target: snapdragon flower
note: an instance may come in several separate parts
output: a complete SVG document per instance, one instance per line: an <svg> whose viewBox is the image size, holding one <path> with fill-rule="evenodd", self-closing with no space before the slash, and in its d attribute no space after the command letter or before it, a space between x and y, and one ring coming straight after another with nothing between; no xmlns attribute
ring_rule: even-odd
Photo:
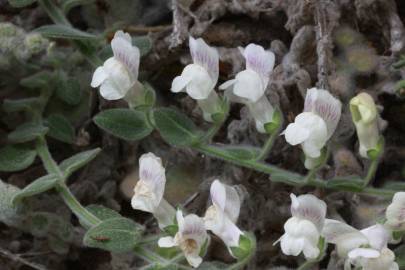
<svg viewBox="0 0 405 270"><path fill-rule="evenodd" d="M301 144L305 157L305 167L308 169L313 169L317 164L317 160L321 155L321 151L336 129L341 115L341 102L330 94L328 91L322 89L312 88L307 91L305 100L304 111L296 117L294 123L290 123L282 134L284 135L287 142L292 145L296 145Z"/></svg>
<svg viewBox="0 0 405 270"><path fill-rule="evenodd" d="M401 231L405 230L405 192L397 192L394 196L391 204L387 207L386 214L386 225L393 230L397 231Z"/></svg>
<svg viewBox="0 0 405 270"><path fill-rule="evenodd" d="M193 63L186 66L181 75L176 77L172 82L171 91L175 93L184 91L192 98L196 100L203 111L204 119L208 121L212 121L211 116L219 111L220 101L217 94L214 90L214 88L218 80L219 72L219 56L217 50L207 45L204 40L200 38L196 39L190 36L189 41L190 52L192 57Z"/></svg>
<svg viewBox="0 0 405 270"><path fill-rule="evenodd" d="M174 237L169 236L160 238L158 242L159 247L166 248L177 246L182 250L188 263L196 269L202 262L200 255L202 248L208 239L208 235L205 228L203 219L193 214L188 215L184 218L182 211L178 210L176 214L177 221L178 225L178 231Z"/></svg>
<svg viewBox="0 0 405 270"><path fill-rule="evenodd" d="M206 211L204 219L206 229L210 230L222 240L228 248L239 246L239 241L240 237L243 233L235 224L239 216L241 201L238 193L234 187L222 183L218 180L215 180L211 186L210 192L212 204Z"/></svg>
<svg viewBox="0 0 405 270"><path fill-rule="evenodd" d="M318 245L323 227L326 214L326 206L325 202L310 194L302 195L297 197L293 194L290 195L292 201L291 208L292 217L284 224L285 233L276 243L281 242L281 246L282 252L286 255L298 256L302 251L307 259L315 259L320 253Z"/></svg>
<svg viewBox="0 0 405 270"><path fill-rule="evenodd" d="M111 42L111 45L113 53L113 57L111 57L104 62L103 66L98 67L95 71L92 78L91 85L92 87L96 88L100 86L100 93L102 97L108 100L117 100L123 98L128 94L138 91L140 83L137 81L140 58L140 53L138 48L132 45L131 37L129 34L122 31L117 31L114 36Z"/></svg>
<svg viewBox="0 0 405 270"><path fill-rule="evenodd" d="M356 128L356 130L359 142L359 152L362 157L368 158L368 151L376 148L380 137L379 133L378 122L378 114L376 106L373 99L369 94L365 93L361 93L351 99L350 104L350 110L352 115L352 119Z"/></svg>
<svg viewBox="0 0 405 270"><path fill-rule="evenodd" d="M132 197L131 204L132 208L152 213L158 221L160 229L173 224L175 216L175 210L163 197L166 182L165 169L162 165L161 159L152 153L142 154L139 160L139 180L134 189L134 196Z"/></svg>
<svg viewBox="0 0 405 270"><path fill-rule="evenodd" d="M386 247L390 237L388 231L380 224L374 225L360 231L345 223L335 220L327 219L322 233L328 243L336 244L338 256L346 259L345 264L345 270L351 269L351 265L358 267L362 267L363 270L378 270L382 269L393 270L397 270L399 266L395 262L395 257L392 251Z"/></svg>
<svg viewBox="0 0 405 270"><path fill-rule="evenodd" d="M232 101L242 103L248 107L251 114L255 120L256 127L259 132L266 133L265 124L272 122L273 118L274 109L267 98L265 93L275 61L275 55L271 51L267 51L261 46L254 44L249 44L245 49L239 48L246 61L246 69L238 73L235 78L226 82L219 86L220 89L225 90L225 95Z"/></svg>

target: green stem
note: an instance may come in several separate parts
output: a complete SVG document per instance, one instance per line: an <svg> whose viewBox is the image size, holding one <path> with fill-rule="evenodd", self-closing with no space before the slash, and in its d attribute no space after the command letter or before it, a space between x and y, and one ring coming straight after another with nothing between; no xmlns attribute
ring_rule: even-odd
<svg viewBox="0 0 405 270"><path fill-rule="evenodd" d="M268 139L264 145L260 153L257 158L257 161L263 160L267 157L271 150L275 140L277 137L279 133L279 129L281 128L278 128L277 131L273 132Z"/></svg>
<svg viewBox="0 0 405 270"><path fill-rule="evenodd" d="M336 190L340 188L327 186L327 180L315 178L311 181L309 183L305 183L305 176L300 175L280 168L276 166L259 161L255 160L243 160L231 155L225 151L222 150L220 146L206 145L203 144L194 146L194 149L202 153L212 157L218 158L231 163L247 168L251 169L268 174L272 175L281 175L284 177L278 177L277 180L272 180L275 181L285 183L285 184L299 187L302 186L311 186L315 187ZM379 188L366 187L359 191L353 191L353 192L371 195L382 196L387 197L391 197L395 194L396 190L390 190Z"/></svg>
<svg viewBox="0 0 405 270"><path fill-rule="evenodd" d="M90 212L83 206L80 203L76 198L71 192L64 182L63 183L59 183L56 187L56 189L63 199L65 203L78 218L82 222L87 226L85 227L91 227L100 223L100 219L99 219Z"/></svg>
<svg viewBox="0 0 405 270"><path fill-rule="evenodd" d="M66 204L71 210L86 226L91 227L99 223L100 220L80 204L68 188L65 183L65 178L62 172L57 164L50 154L46 141L44 137L37 138L36 149L41 159L45 168L49 174L57 174L60 178L58 185L57 184L56 189L63 199Z"/></svg>
<svg viewBox="0 0 405 270"><path fill-rule="evenodd" d="M146 248L141 246L137 246L134 250L134 251L137 256L150 263L154 263L158 262L164 264L168 263L166 262L168 261L159 256L153 252Z"/></svg>
<svg viewBox="0 0 405 270"><path fill-rule="evenodd" d="M364 187L368 186L370 182L371 182L375 175L378 168L379 162L379 158L372 160L367 172L365 179L364 177L364 181L363 185Z"/></svg>

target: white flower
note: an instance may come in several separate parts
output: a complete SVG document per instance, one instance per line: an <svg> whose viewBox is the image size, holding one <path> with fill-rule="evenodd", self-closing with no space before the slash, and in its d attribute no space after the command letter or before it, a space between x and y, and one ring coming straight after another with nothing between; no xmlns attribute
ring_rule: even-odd
<svg viewBox="0 0 405 270"><path fill-rule="evenodd" d="M176 216L178 224L179 229L175 236L176 237L164 237L159 239L158 243L159 247L167 248L177 246L182 250L188 263L195 268L196 268L201 264L202 260L200 253L202 248L208 239L208 235L204 226L204 223L202 219L196 215L192 214L183 217L183 213L178 209Z"/></svg>
<svg viewBox="0 0 405 270"><path fill-rule="evenodd" d="M298 115L295 119L294 123L290 123L282 134L284 135L287 142L292 145L301 144L306 157L305 166L308 169L312 169L315 164L313 160L320 157L322 149L335 131L341 115L341 105L340 101L331 95L328 91L322 89L312 88L307 91L304 108L304 112Z"/></svg>
<svg viewBox="0 0 405 270"><path fill-rule="evenodd" d="M185 67L181 75L175 78L172 83L171 91L176 93L185 90L190 97L197 100L207 99L214 88L217 82L219 74L219 58L217 50L207 45L202 38L195 39L191 36L189 39L189 44L191 55L193 60L193 64L190 64Z"/></svg>
<svg viewBox="0 0 405 270"><path fill-rule="evenodd" d="M139 49L131 44L131 38L129 34L122 31L117 31L114 36L111 42L111 45L114 56L106 60L102 66L98 67L95 71L90 85L95 88L100 86L100 93L106 100L115 100L124 98L129 91L134 87L137 87L137 83L140 55Z"/></svg>
<svg viewBox="0 0 405 270"><path fill-rule="evenodd" d="M235 79L230 80L222 84L219 88L226 91L225 94L229 97L231 101L243 103L247 105L256 122L256 126L259 132L265 133L264 125L272 121L273 114L274 110L272 106L265 95L265 91L269 82L269 76L273 69L275 61L275 55L270 51L265 51L263 47L255 44L249 44L245 49L240 48L241 52L244 56L246 61L246 70L239 72L235 77Z"/></svg>
<svg viewBox="0 0 405 270"><path fill-rule="evenodd" d="M326 203L312 195L308 194L297 197L293 194L291 194L292 205L291 206L292 217L284 224L285 233L276 243L280 241L282 252L287 255L298 256L302 251L307 259L317 258L320 252L318 245L326 214Z"/></svg>
<svg viewBox="0 0 405 270"><path fill-rule="evenodd" d="M394 196L391 204L387 207L386 214L386 218L387 220L386 225L389 227L393 230L400 231L405 230L405 192L397 192Z"/></svg>
<svg viewBox="0 0 405 270"><path fill-rule="evenodd" d="M211 231L220 238L222 239L227 247L235 247L239 246L239 239L242 232L235 224L239 215L241 202L240 198L235 188L221 183L219 180L215 180L212 184L210 189L211 199L213 204L206 211L204 219L206 229Z"/></svg>
<svg viewBox="0 0 405 270"><path fill-rule="evenodd" d="M166 201L163 198L166 180L165 173L165 169L162 165L161 159L157 157L152 153L142 154L139 160L139 180L134 189L134 196L132 197L131 204L132 208L140 210L154 214L155 218L158 220L160 228L163 228L174 223L175 209Z"/></svg>
<svg viewBox="0 0 405 270"><path fill-rule="evenodd" d="M367 151L375 149L378 143L379 138L378 117L377 109L373 99L369 94L365 93L360 93L355 97L351 99L350 104L350 110L352 115L352 119L356 128L357 135L359 140L359 152L362 157L368 158Z"/></svg>
<svg viewBox="0 0 405 270"><path fill-rule="evenodd" d="M395 257L391 250L386 247L389 239L389 233L382 225L378 224L367 228L360 231L345 223L335 220L327 219L322 233L328 243L336 244L338 255L342 258L346 258L345 269L350 269L352 264L358 267L362 267L363 270L373 270L382 269L393 270L398 269L398 265L394 261Z"/></svg>

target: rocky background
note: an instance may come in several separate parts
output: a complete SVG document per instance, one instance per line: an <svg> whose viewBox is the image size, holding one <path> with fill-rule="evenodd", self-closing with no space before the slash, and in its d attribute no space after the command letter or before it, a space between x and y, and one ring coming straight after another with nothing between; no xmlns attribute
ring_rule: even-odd
<svg viewBox="0 0 405 270"><path fill-rule="evenodd" d="M170 92L171 81L191 61L187 44L188 36L201 37L209 44L218 48L220 55L220 83L231 78L245 66L237 47L253 42L271 50L276 54L276 63L267 92L272 103L281 107L287 124L302 110L305 90L314 86L328 89L344 103L342 118L334 138L332 157L327 167L321 172L325 178L335 175L362 174L367 165L358 155L355 134L348 108L348 100L361 90L372 95L380 106L386 146L386 150L373 185L380 186L389 181L405 181L405 75L405 2L400 0L99 0L80 1L79 7L66 0L56 0L64 7L69 19L75 27L91 33L104 33L107 43L117 29L122 29L144 40L144 54L141 60L141 81L147 81L154 88L160 105L177 107L188 114L202 127L207 127L193 101L185 95L175 95ZM122 214L144 224L151 231L158 230L151 216L131 209L129 201L137 178L137 159L142 153L150 151L163 158L168 172L168 185L165 196L172 204L181 204L201 215L206 207L210 183L216 178L239 186L245 197L239 222L241 228L254 232L258 241L257 254L246 269L294 269L304 259L284 256L274 242L283 234L283 224L290 215L289 193L312 192L328 203L328 217L342 217L349 223L360 228L370 225L383 215L387 202L377 198L356 195L348 192L332 192L310 188L296 189L280 184L272 183L267 175L221 162L190 150L173 148L165 143L156 132L141 141L130 143L111 137L98 129L90 119L102 109L125 106L124 101L107 102L98 97L97 91L89 87L93 69L70 42L45 39L31 31L37 27L52 23L46 13L34 3L23 9L12 8L6 0L0 0L0 100L31 96L33 90L25 79L39 70L58 71L67 84L76 86L60 90L60 85L55 81L56 94L48 105L45 114L49 116L56 112L65 115L74 127L73 135L63 142L55 136L49 139L52 153L57 160L61 160L77 152L100 146L104 150L91 164L73 175L68 183L79 200L84 204L98 203L117 210ZM56 213L59 218L54 226L62 226L71 236L68 241L58 242L47 234L33 236L20 229L0 224L0 268L6 270L12 269L89 270L114 270L137 269L140 261L131 254L112 254L100 250L83 247L82 238L84 231L69 210L53 192L31 198L31 208L44 212ZM246 109L234 103L229 119L215 138L217 142L261 146L266 138L255 131L254 124ZM267 161L292 171L305 173L299 147L289 147L281 136L276 143ZM17 173L0 173L0 179L22 188L45 172L38 159L29 168ZM3 105L0 109L0 147L7 143L7 134L23 121L24 115L7 113ZM233 261L220 242L214 240L206 259L227 262ZM331 249L320 265L321 269L343 269ZM68 90L77 91L77 100L65 101L63 93Z"/></svg>

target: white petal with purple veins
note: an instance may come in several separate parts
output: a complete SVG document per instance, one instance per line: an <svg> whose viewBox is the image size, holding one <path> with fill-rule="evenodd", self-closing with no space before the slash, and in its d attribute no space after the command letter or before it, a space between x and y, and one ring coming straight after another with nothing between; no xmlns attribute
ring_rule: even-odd
<svg viewBox="0 0 405 270"><path fill-rule="evenodd" d="M209 74L212 83L211 87L213 88L217 82L219 74L219 58L217 50L207 45L204 40L200 38L196 39L190 36L189 41L190 52L194 63L199 65L203 67Z"/></svg>
<svg viewBox="0 0 405 270"><path fill-rule="evenodd" d="M388 206L386 211L387 225L394 229L398 230L403 229L405 230L405 192L397 192L393 197L392 203Z"/></svg>
<svg viewBox="0 0 405 270"><path fill-rule="evenodd" d="M341 102L336 98L331 95L328 91L322 89L312 88L307 91L304 108L304 112L312 112L320 116L325 122L327 126L327 140L331 137L336 129L341 115Z"/></svg>
<svg viewBox="0 0 405 270"><path fill-rule="evenodd" d="M137 47L132 45L130 36L126 33L125 35L122 31L118 31L115 35L111 42L111 45L114 56L116 59L123 63L130 72L133 81L136 81L138 77L139 64L140 60L140 53Z"/></svg>
<svg viewBox="0 0 405 270"><path fill-rule="evenodd" d="M250 44L243 50L243 54L246 60L246 68L255 71L261 78L263 82L263 87L266 88L268 83L270 74L273 69L275 61L275 54L269 51L265 51L263 47L255 44Z"/></svg>
<svg viewBox="0 0 405 270"><path fill-rule="evenodd" d="M291 208L291 212L293 217L297 217L301 219L305 219L311 221L317 228L319 232L323 229L325 219L327 206L325 202L321 200L310 194L301 195L297 197L293 194L290 195L292 201Z"/></svg>

